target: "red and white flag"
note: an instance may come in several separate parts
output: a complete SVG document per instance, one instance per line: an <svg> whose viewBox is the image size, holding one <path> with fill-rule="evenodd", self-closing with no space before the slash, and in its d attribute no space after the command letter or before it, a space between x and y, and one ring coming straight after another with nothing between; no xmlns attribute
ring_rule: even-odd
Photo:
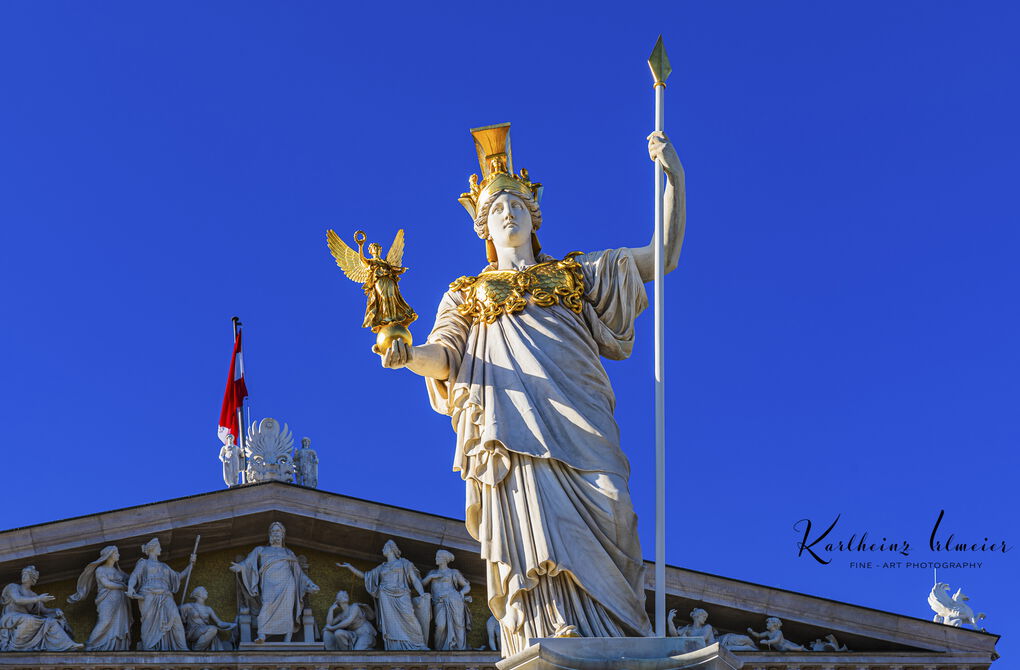
<svg viewBox="0 0 1020 670"><path fill-rule="evenodd" d="M227 431L233 435L237 444L240 440L240 428L238 420L238 411L242 406L244 398L248 395L244 377L244 369L241 342L241 331L238 330L235 340L219 422L220 431Z"/></svg>

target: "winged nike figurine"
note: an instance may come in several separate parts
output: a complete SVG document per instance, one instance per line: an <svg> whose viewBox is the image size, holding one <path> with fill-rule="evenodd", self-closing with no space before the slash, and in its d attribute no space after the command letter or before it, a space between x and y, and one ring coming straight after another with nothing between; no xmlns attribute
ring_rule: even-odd
<svg viewBox="0 0 1020 670"><path fill-rule="evenodd" d="M358 247L357 252L342 241L333 230L327 230L327 244L337 264L349 279L362 284L367 302L363 327L370 328L377 336L376 351L381 353L387 349L392 341L400 339L411 345L411 335L406 326L417 319L417 315L401 296L398 287L399 278L408 268L401 266L404 247L404 229L399 229L385 258L381 258L382 248L377 242L368 245L369 257L364 254L366 235L363 231L357 231L353 237Z"/></svg>

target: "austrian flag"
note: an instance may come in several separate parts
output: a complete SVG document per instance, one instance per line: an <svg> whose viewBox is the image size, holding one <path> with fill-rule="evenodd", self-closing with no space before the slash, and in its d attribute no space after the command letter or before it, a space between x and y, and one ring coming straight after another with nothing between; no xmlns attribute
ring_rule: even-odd
<svg viewBox="0 0 1020 670"><path fill-rule="evenodd" d="M238 418L238 412L242 406L244 398L248 395L244 377L244 369L241 342L241 331L238 330L235 340L219 422L220 430L230 432L235 437L235 444L240 440L240 428Z"/></svg>

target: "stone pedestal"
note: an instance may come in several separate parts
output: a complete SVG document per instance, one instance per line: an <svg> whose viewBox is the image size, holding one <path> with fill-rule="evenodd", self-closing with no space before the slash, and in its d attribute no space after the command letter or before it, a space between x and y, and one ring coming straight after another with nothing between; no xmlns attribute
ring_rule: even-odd
<svg viewBox="0 0 1020 670"><path fill-rule="evenodd" d="M702 638L543 638L530 640L530 645L522 651L497 663L498 670L680 670L684 668L696 668L700 670L738 670L743 664L732 653L716 644L704 648Z"/></svg>

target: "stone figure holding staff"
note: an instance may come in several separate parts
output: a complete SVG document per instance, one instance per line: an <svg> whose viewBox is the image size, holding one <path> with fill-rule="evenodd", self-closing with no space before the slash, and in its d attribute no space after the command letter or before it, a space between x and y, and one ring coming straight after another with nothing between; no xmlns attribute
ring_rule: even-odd
<svg viewBox="0 0 1020 670"><path fill-rule="evenodd" d="M487 264L476 275L457 278L440 302L435 323L426 343L415 347L398 339L379 355L384 368L407 368L424 377L433 409L450 416L457 435L453 466L466 482L466 527L479 542L486 565L488 605L500 623L504 657L523 650L529 638L560 636L609 637L650 635L651 629L645 606L642 557L628 488L629 464L620 446L619 431L613 415L615 398L601 358L627 359L633 347L635 318L648 304L644 284L654 278L655 245L552 256L542 253L537 234L543 222L539 201L541 185L531 181L527 171L514 172L509 140L509 123L472 130L482 174L459 199L471 216L475 233L485 241ZM648 136L648 153L666 172L663 235L667 273L677 266L684 229L684 175L678 156L662 131Z"/></svg>

